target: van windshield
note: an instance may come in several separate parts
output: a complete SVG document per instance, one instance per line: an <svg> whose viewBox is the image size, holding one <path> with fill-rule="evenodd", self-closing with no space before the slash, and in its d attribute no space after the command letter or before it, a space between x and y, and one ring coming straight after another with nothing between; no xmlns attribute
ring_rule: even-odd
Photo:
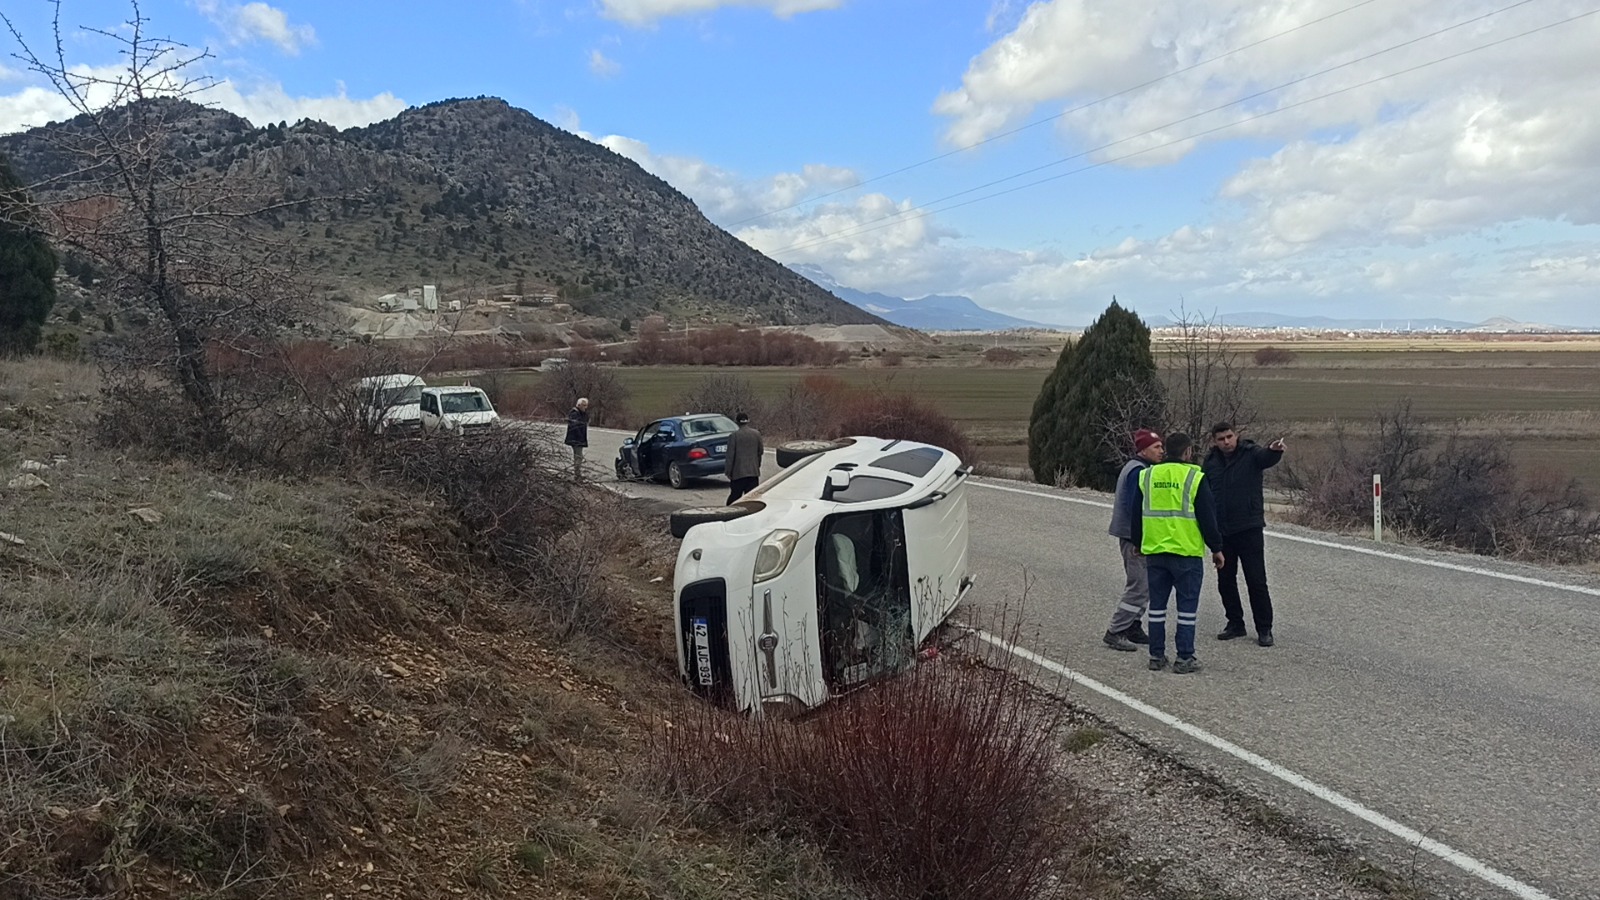
<svg viewBox="0 0 1600 900"><path fill-rule="evenodd" d="M480 391L466 392L448 393L442 394L440 398L443 412L447 414L454 414L492 411L487 397Z"/></svg>
<svg viewBox="0 0 1600 900"><path fill-rule="evenodd" d="M406 405L419 404L421 397L421 387L417 385L389 388L378 390L376 399L378 404L385 408Z"/></svg>

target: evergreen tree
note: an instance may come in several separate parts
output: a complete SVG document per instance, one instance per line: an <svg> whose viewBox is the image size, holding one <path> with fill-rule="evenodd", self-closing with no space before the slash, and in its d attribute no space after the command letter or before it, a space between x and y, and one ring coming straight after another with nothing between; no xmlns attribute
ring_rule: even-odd
<svg viewBox="0 0 1600 900"><path fill-rule="evenodd" d="M1029 428L1029 458L1037 481L1051 485L1059 479L1075 485L1102 490L1113 489L1122 454L1133 427L1160 426L1162 389L1150 347L1150 331L1138 316L1120 306L1114 298L1110 306L1076 341L1068 344L1037 398Z"/></svg>
<svg viewBox="0 0 1600 900"><path fill-rule="evenodd" d="M55 302L54 274L57 267L57 258L44 235L33 226L25 193L4 157L0 157L0 356L32 352L39 342L42 326Z"/></svg>

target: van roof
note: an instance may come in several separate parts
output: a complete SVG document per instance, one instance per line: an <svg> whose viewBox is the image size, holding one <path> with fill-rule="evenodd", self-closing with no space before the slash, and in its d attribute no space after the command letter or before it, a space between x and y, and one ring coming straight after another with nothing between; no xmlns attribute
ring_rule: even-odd
<svg viewBox="0 0 1600 900"><path fill-rule="evenodd" d="M849 469L852 479L866 476L906 483L911 487L902 493L915 497L942 484L960 465L960 459L948 450L914 441L859 436L845 439L851 441L848 445L801 459L767 484L752 492L751 496L772 501L783 500L811 501L820 499L828 471L842 466Z"/></svg>
<svg viewBox="0 0 1600 900"><path fill-rule="evenodd" d="M426 387L425 383L419 375L399 374L389 374L365 377L358 380L357 384L361 387L384 388L417 386Z"/></svg>

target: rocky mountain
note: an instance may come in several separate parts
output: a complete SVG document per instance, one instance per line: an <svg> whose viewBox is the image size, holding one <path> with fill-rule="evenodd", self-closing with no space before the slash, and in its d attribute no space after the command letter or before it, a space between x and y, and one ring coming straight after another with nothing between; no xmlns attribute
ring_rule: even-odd
<svg viewBox="0 0 1600 900"><path fill-rule="evenodd" d="M177 176L220 178L276 198L314 201L266 216L257 227L294 245L305 269L339 299L356 302L427 282L439 285L446 297L553 293L582 313L618 318L651 314L767 324L878 323L880 318L841 300L711 224L687 197L631 161L492 97L445 101L407 110L385 123L342 131L320 122L274 123L260 128L237 116L178 100L150 101L160 109ZM80 118L0 138L0 148L28 184L70 174L78 161L61 149L84 136L88 122ZM70 177L35 192L46 201L71 190Z"/></svg>
<svg viewBox="0 0 1600 900"><path fill-rule="evenodd" d="M956 295L932 295L912 300L875 292L866 292L841 285L823 269L814 265L803 264L790 267L840 298L861 309L897 325L924 331L991 331L1024 328L1053 329L1057 327L1006 315L983 308L968 297Z"/></svg>

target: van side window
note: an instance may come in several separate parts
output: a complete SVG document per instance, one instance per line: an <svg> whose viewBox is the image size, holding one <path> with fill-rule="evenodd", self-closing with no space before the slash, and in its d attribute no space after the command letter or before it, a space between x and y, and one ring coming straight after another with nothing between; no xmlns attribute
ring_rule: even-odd
<svg viewBox="0 0 1600 900"><path fill-rule="evenodd" d="M901 481L869 475L856 475L851 478L847 487L832 494L831 500L841 503L856 503L892 497L909 491L912 485Z"/></svg>
<svg viewBox="0 0 1600 900"><path fill-rule="evenodd" d="M944 452L934 447L920 447L883 456L871 463L874 467L887 469L919 478L928 474L943 456Z"/></svg>

